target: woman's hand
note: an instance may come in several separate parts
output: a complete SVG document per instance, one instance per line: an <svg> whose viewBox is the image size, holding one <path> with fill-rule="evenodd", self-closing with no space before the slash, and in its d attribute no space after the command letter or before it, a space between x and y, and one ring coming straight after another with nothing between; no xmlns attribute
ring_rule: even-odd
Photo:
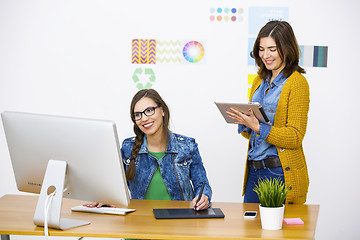
<svg viewBox="0 0 360 240"><path fill-rule="evenodd" d="M192 200L192 204L195 210L202 210L207 209L209 205L209 201L208 196L207 196L203 194L202 194L201 198L197 204L196 203L199 196L197 196Z"/></svg>
<svg viewBox="0 0 360 240"><path fill-rule="evenodd" d="M249 114L245 114L233 108L231 108L226 112L231 119L235 120L234 124L240 124L246 126L250 128L254 131L258 133L260 132L260 125L259 121L255 116L252 110L250 108L249 110Z"/></svg>
<svg viewBox="0 0 360 240"><path fill-rule="evenodd" d="M102 207L111 207L115 208L115 205L104 204L102 203L91 202L83 204L83 206L92 208L95 207L99 208Z"/></svg>

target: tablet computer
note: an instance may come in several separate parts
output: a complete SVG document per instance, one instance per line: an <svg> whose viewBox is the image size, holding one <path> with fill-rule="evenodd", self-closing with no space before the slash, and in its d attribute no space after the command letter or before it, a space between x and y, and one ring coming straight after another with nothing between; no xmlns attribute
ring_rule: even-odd
<svg viewBox="0 0 360 240"><path fill-rule="evenodd" d="M231 108L233 108L243 113L248 115L248 110L251 109L254 113L255 117L260 121L264 123L271 124L262 107L260 103L255 102L249 103L229 103L215 102L216 105L220 111L227 123L234 123L234 120L230 118L226 112L227 111Z"/></svg>
<svg viewBox="0 0 360 240"><path fill-rule="evenodd" d="M205 218L224 218L225 216L221 210L220 208L209 208L205 210L203 210L197 211L192 208L176 208L174 209L153 209L154 214L156 219L184 219Z"/></svg>

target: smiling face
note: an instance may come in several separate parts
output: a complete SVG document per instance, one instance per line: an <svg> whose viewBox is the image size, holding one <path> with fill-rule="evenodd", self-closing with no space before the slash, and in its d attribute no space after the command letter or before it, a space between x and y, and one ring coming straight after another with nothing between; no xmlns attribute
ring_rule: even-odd
<svg viewBox="0 0 360 240"><path fill-rule="evenodd" d="M272 77L274 78L284 69L285 65L285 63L281 58L277 49L277 47L275 41L272 37L264 37L260 39L259 50L259 56L267 69L271 71L272 71Z"/></svg>
<svg viewBox="0 0 360 240"><path fill-rule="evenodd" d="M163 133L163 120L164 112L162 108L163 107L160 107L155 109L155 113L150 116L146 116L143 112L142 114L142 118L139 120L135 121L136 124L142 132L144 132L148 137L151 136L162 135ZM143 97L135 104L134 108L134 112L142 112L150 107L157 107L157 105L153 99L147 97Z"/></svg>

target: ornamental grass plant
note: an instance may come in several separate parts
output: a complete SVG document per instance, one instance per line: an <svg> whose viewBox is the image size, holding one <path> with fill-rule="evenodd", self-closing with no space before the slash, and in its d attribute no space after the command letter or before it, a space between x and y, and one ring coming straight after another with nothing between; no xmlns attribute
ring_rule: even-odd
<svg viewBox="0 0 360 240"><path fill-rule="evenodd" d="M261 206L266 207L281 207L284 203L286 196L290 190L290 186L286 186L284 182L279 178L262 178L258 180L258 183L253 190L257 193Z"/></svg>

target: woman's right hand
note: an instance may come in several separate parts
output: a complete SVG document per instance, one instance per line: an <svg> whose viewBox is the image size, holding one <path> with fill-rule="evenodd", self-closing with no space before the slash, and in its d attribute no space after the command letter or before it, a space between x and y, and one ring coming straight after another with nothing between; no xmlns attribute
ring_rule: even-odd
<svg viewBox="0 0 360 240"><path fill-rule="evenodd" d="M95 207L99 208L102 207L111 207L115 208L115 205L106 204L94 202L91 202L83 204L83 206L92 208Z"/></svg>
<svg viewBox="0 0 360 240"><path fill-rule="evenodd" d="M233 119L235 124L240 124L248 127L258 133L260 132L260 125L259 121L255 116L252 110L250 109L249 108L249 113L248 115L241 112L233 108L231 108L225 113L227 113L229 117Z"/></svg>
<svg viewBox="0 0 360 240"><path fill-rule="evenodd" d="M192 204L195 210L199 211L200 210L204 210L208 208L209 206L209 200L208 196L207 196L203 194L202 194L201 198L198 203L197 200L199 196L198 194L192 201Z"/></svg>

